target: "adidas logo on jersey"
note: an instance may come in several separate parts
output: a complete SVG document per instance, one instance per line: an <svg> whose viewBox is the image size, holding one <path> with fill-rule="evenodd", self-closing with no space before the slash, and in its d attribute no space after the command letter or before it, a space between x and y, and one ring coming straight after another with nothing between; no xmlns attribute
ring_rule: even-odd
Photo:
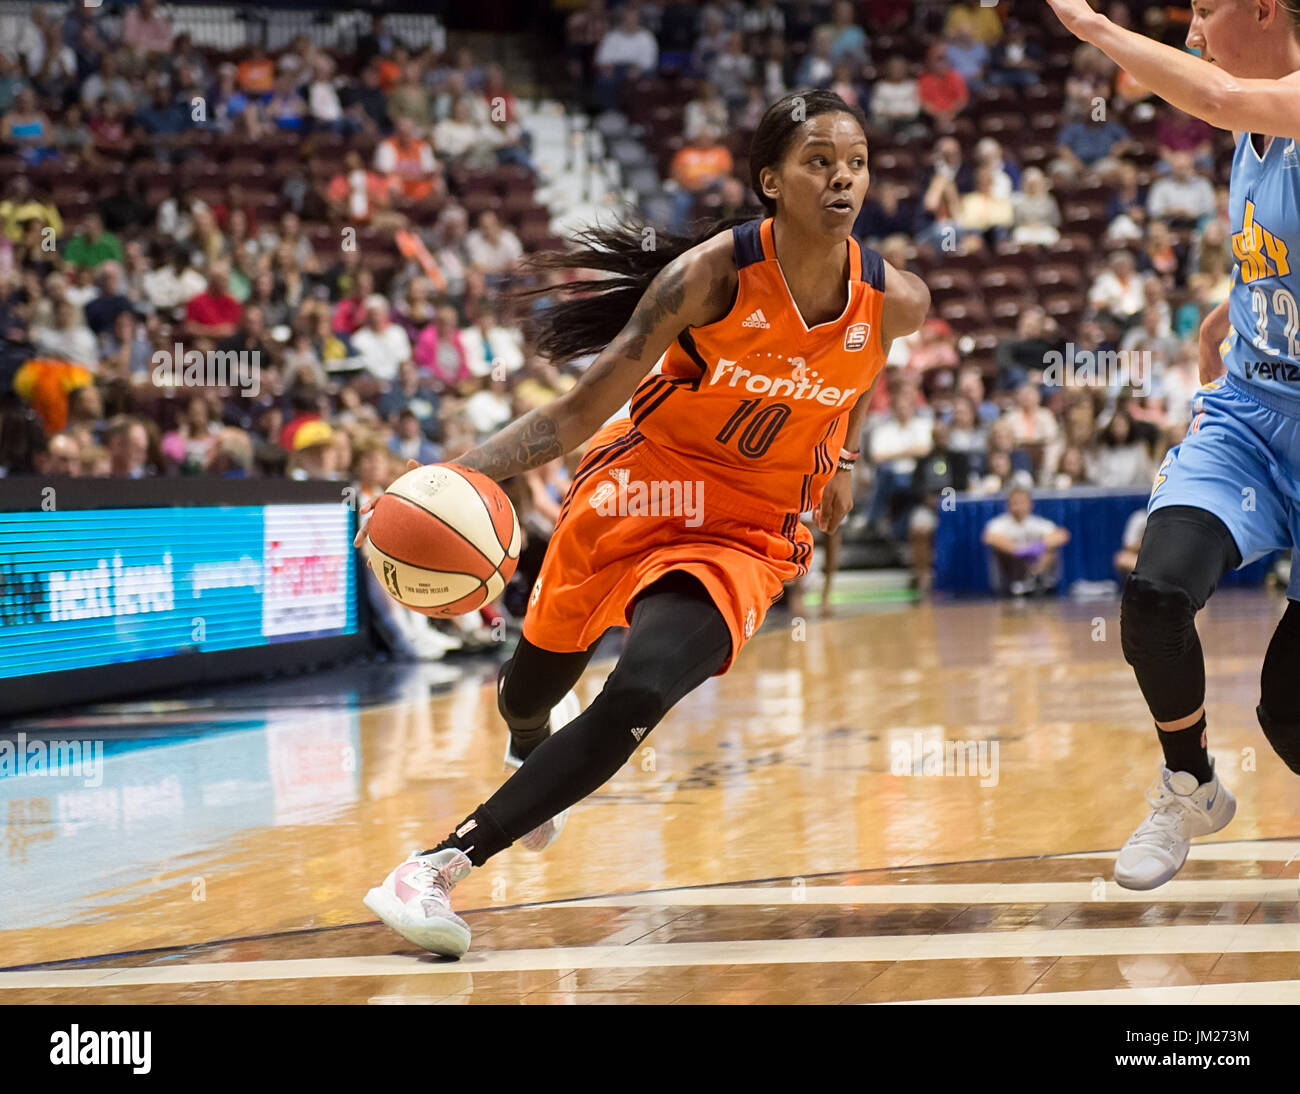
<svg viewBox="0 0 1300 1094"><path fill-rule="evenodd" d="M766 319L761 308L759 308L749 315L742 323L742 327L753 328L770 329L770 324Z"/></svg>
<svg viewBox="0 0 1300 1094"><path fill-rule="evenodd" d="M1290 140L1283 153L1283 165L1284 169L1291 169L1300 167L1300 155L1297 151L1297 145L1295 140Z"/></svg>

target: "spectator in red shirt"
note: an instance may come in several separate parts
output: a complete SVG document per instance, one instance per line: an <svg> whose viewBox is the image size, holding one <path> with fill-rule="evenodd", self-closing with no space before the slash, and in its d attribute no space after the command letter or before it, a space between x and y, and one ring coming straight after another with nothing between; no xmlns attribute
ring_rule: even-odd
<svg viewBox="0 0 1300 1094"><path fill-rule="evenodd" d="M945 46L940 42L931 47L925 71L918 80L918 94L922 107L936 122L949 123L969 102L969 94L965 81L952 67L948 60Z"/></svg>
<svg viewBox="0 0 1300 1094"><path fill-rule="evenodd" d="M189 337L219 339L231 337L236 331L242 316L242 305L228 293L228 267L223 263L217 263L212 266L206 290L191 299L186 307L186 332Z"/></svg>
<svg viewBox="0 0 1300 1094"><path fill-rule="evenodd" d="M353 281L351 291L339 301L335 309L331 325L333 332L341 336L349 336L358 330L365 321L365 302L374 292L374 276L370 270L360 268Z"/></svg>

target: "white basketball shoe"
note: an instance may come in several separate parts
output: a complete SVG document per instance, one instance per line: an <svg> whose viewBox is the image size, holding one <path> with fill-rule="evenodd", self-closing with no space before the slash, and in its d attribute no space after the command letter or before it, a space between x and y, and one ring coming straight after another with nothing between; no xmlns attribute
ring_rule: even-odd
<svg viewBox="0 0 1300 1094"><path fill-rule="evenodd" d="M462 851L452 848L428 854L414 853L391 873L380 886L368 891L364 904L388 926L410 942L428 951L442 956L460 957L468 950L471 936L469 925L452 911L449 891L471 871L472 863Z"/></svg>
<svg viewBox="0 0 1300 1094"><path fill-rule="evenodd" d="M1152 811L1133 833L1120 851L1115 864L1114 879L1122 887L1133 890L1151 890L1167 882L1181 869L1188 855L1191 839L1220 831L1232 820L1236 809L1236 800L1215 774L1208 783L1199 786L1195 776L1187 772L1172 772L1162 764L1160 777L1145 794Z"/></svg>
<svg viewBox="0 0 1300 1094"><path fill-rule="evenodd" d="M533 829L518 841L520 845L531 851L540 852L555 842L566 823L568 810L563 810L554 817ZM557 732L582 712L580 701L571 689L552 709L549 720L550 734ZM508 733L504 763L508 768L517 769L525 762L514 752L512 739Z"/></svg>

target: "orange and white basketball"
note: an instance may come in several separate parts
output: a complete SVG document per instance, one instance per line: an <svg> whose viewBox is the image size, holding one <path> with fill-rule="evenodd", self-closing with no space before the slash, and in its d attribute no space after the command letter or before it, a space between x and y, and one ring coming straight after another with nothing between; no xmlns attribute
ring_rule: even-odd
<svg viewBox="0 0 1300 1094"><path fill-rule="evenodd" d="M404 606L429 616L456 616L469 613L498 598L518 564L521 539L520 525L510 501L493 481L477 472L448 463L415 468L399 477L377 501L369 520L367 548L372 568L387 591Z"/></svg>

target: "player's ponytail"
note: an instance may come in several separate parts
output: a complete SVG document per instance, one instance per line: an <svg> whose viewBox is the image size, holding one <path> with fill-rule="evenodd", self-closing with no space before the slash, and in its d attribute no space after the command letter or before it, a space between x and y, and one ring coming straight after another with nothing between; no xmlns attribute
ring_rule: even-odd
<svg viewBox="0 0 1300 1094"><path fill-rule="evenodd" d="M543 297L549 301L531 318L538 352L558 363L606 349L627 323L652 280L670 262L711 237L754 218L746 215L712 222L692 235L673 235L628 217L575 232L570 250L539 253L525 264L534 273L584 270L605 272L606 276L571 280L521 291L516 296L525 300ZM769 215L776 215L776 201L762 193L761 170L779 165L792 138L806 120L821 114L840 112L851 114L866 131L865 115L831 91L816 89L787 95L767 109L753 136L750 152L750 183Z"/></svg>
<svg viewBox="0 0 1300 1094"><path fill-rule="evenodd" d="M692 236L670 234L627 216L574 232L570 250L545 252L530 258L525 267L536 272L562 270L605 271L606 277L575 279L518 292L519 298L553 297L531 320L538 353L557 363L603 351L624 327L655 276L673 260L713 236L754 218L750 216L715 221Z"/></svg>

